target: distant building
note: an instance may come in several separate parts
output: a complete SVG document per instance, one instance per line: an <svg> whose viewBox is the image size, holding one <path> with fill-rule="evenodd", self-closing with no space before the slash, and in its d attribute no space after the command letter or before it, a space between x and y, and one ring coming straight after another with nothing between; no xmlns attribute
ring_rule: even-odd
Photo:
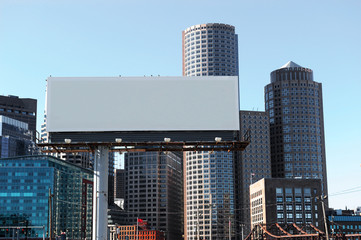
<svg viewBox="0 0 361 240"><path fill-rule="evenodd" d="M125 171L126 175L125 180L125 211L128 212L128 224L136 224L138 218L145 220L151 229L159 230L165 232L166 239L171 240L177 240L182 239L182 219L183 215L182 196L182 162L180 156L170 152L166 153L152 152L143 152L131 153L125 153Z"/></svg>
<svg viewBox="0 0 361 240"><path fill-rule="evenodd" d="M25 226L27 223L29 227L28 234L28 238L42 237L43 233L43 229L39 228L31 228L31 226L45 226L45 231L49 233L49 188L53 195L52 200L52 227L53 237L65 232L68 238L75 239L91 239L92 233L92 200L93 172L53 157L43 155L41 156L31 156L8 158L4 158L0 159L0 225L5 226ZM12 238L13 231L6 233L4 229L0 229L0 237ZM20 232L20 237L23 238L26 232Z"/></svg>
<svg viewBox="0 0 361 240"><path fill-rule="evenodd" d="M196 152L186 152L183 158L184 180L184 239L188 240L203 239L217 239L228 234L229 230L229 219L231 219L231 232L234 237L234 226L239 227L235 222L235 190L234 185L235 155L231 152L220 152L198 151ZM235 32L235 27L227 24L215 23L209 23L191 26L182 32L183 70L183 76L238 76L239 72L238 65L238 36Z"/></svg>
<svg viewBox="0 0 361 240"><path fill-rule="evenodd" d="M269 115L271 148L272 177L277 178L313 178L322 180L322 191L327 196L327 184L326 163L325 148L324 125L322 90L322 84L314 81L312 70L298 65L291 61L271 73L271 83L266 86L264 90L265 94L265 108Z"/></svg>
<svg viewBox="0 0 361 240"><path fill-rule="evenodd" d="M356 215L354 211L352 210L335 210L331 209L326 213L328 219L329 233L331 237L334 234L361 234L361 217L360 215Z"/></svg>
<svg viewBox="0 0 361 240"><path fill-rule="evenodd" d="M35 143L36 139L36 130L37 108L37 100L29 98L20 98L17 96L0 96L0 115L1 115L20 121L28 124L28 128L32 133L32 139Z"/></svg>
<svg viewBox="0 0 361 240"><path fill-rule="evenodd" d="M295 179L273 178L262 179L250 186L250 198L251 220L252 227L258 224L285 223L294 223L298 225L307 224L312 224L317 227L324 230L322 208L320 200L316 199L322 194L320 179Z"/></svg>
<svg viewBox="0 0 361 240"><path fill-rule="evenodd" d="M355 214L357 215L361 215L361 206L358 206L356 209Z"/></svg>
<svg viewBox="0 0 361 240"><path fill-rule="evenodd" d="M240 111L240 125L241 135L244 136L250 130L251 142L244 151L240 152L240 165L239 174L235 174L236 188L239 192L235 197L238 203L236 209L239 209L236 215L241 217L237 220L245 225L244 232L247 235L251 229L250 210L247 206L249 205L249 186L260 179L265 178L271 178L270 146L269 123L268 115L266 112L258 111Z"/></svg>
<svg viewBox="0 0 361 240"><path fill-rule="evenodd" d="M75 164L81 167L93 170L94 160L94 154L87 152L74 152L72 153L55 153L47 154L61 159L68 162ZM108 182L108 204L110 205L114 204L114 167L115 157L113 152L109 152L109 156L108 161L109 161ZM39 141L43 143L47 143L51 142L49 138L49 134L46 130L47 122L46 113L44 113L44 122L41 126L41 138Z"/></svg>
<svg viewBox="0 0 361 240"><path fill-rule="evenodd" d="M235 27L231 25L218 23L209 23L205 24L195 25L188 28L182 32L183 66L183 76L238 76L239 71L238 68L238 36L235 32Z"/></svg>
<svg viewBox="0 0 361 240"><path fill-rule="evenodd" d="M28 130L28 124L5 116L0 115L0 157L3 158L19 156L27 155L31 155L37 152L35 144L32 140L32 132Z"/></svg>
<svg viewBox="0 0 361 240"><path fill-rule="evenodd" d="M125 190L125 170L123 169L115 169L114 178L114 195L115 203L122 208L124 208Z"/></svg>
<svg viewBox="0 0 361 240"><path fill-rule="evenodd" d="M141 229L137 231L137 225L128 225L124 226L119 226L119 234L117 239L120 240L129 240L133 239L146 240L165 240L164 232L163 232L156 230L141 230Z"/></svg>

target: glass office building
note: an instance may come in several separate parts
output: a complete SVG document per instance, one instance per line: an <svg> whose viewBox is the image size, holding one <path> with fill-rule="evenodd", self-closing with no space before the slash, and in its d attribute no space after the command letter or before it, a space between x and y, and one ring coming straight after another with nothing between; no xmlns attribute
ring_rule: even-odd
<svg viewBox="0 0 361 240"><path fill-rule="evenodd" d="M314 81L312 70L301 66L291 61L271 73L271 83L265 87L265 108L269 115L271 151L272 177L283 178L313 178L322 180L323 193L327 195L327 183L326 164L323 109L322 88L322 84Z"/></svg>
<svg viewBox="0 0 361 240"><path fill-rule="evenodd" d="M137 223L137 217L147 222L152 229L163 231L166 235L166 239L175 240L181 240L182 218L183 211L182 204L182 168L181 155L171 152L166 153L162 152L131 152L125 154L125 209L128 213L127 221L131 225Z"/></svg>
<svg viewBox="0 0 361 240"><path fill-rule="evenodd" d="M43 229L38 227L45 226L45 232L49 232L50 221L52 227L53 237L60 235L64 231L68 238L77 239L91 239L92 217L92 182L93 172L91 171L50 156L23 156L25 157L5 158L0 159L0 225L12 227L19 226L21 227L15 231L6 231L6 229L0 229L0 237L10 238L14 235L23 238L34 238L43 236ZM49 188L52 195L51 200L49 204ZM49 206L51 206L51 216Z"/></svg>
<svg viewBox="0 0 361 240"><path fill-rule="evenodd" d="M32 155L36 150L34 142L32 140L32 132L28 130L28 124L5 116L0 115L0 157L2 158L18 156L23 155Z"/></svg>

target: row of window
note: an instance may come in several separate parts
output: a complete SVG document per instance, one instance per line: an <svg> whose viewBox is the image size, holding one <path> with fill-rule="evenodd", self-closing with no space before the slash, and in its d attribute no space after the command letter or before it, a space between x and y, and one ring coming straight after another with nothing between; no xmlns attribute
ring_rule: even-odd
<svg viewBox="0 0 361 240"><path fill-rule="evenodd" d="M35 112L29 112L16 110L12 109L0 108L0 112L4 112L13 113L25 115L35 116Z"/></svg>

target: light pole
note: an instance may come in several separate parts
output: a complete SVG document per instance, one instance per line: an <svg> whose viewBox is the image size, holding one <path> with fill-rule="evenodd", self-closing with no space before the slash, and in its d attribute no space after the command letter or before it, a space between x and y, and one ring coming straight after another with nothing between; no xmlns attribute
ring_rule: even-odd
<svg viewBox="0 0 361 240"><path fill-rule="evenodd" d="M241 234L242 238L241 239L243 240L244 238L244 233L243 229L245 225L244 224L240 224L241 230L241 232L242 236Z"/></svg>
<svg viewBox="0 0 361 240"><path fill-rule="evenodd" d="M326 198L327 200L327 195L322 195L318 197L315 198L318 199L321 201L322 206L323 216L325 228L326 240L329 240L328 228L326 218L325 209L324 202Z"/></svg>

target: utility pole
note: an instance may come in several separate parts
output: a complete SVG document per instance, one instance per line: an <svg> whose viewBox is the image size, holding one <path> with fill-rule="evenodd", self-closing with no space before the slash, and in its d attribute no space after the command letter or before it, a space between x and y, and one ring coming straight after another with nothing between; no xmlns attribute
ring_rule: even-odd
<svg viewBox="0 0 361 240"><path fill-rule="evenodd" d="M213 208L212 199L212 194L210 194L210 205L209 203L210 211L210 240L212 240L212 228L213 224L212 215Z"/></svg>
<svg viewBox="0 0 361 240"><path fill-rule="evenodd" d="M322 195L318 197L315 198L318 199L321 201L322 206L323 216L325 228L326 240L329 240L328 228L326 218L325 209L324 202L326 198L327 200L327 195Z"/></svg>
<svg viewBox="0 0 361 240"><path fill-rule="evenodd" d="M49 188L49 201L48 199L49 205L49 230L48 228L49 234L49 240L52 240L52 199L54 195L52 194L51 193L51 188Z"/></svg>
<svg viewBox="0 0 361 240"><path fill-rule="evenodd" d="M231 240L231 218L229 215L229 240Z"/></svg>

